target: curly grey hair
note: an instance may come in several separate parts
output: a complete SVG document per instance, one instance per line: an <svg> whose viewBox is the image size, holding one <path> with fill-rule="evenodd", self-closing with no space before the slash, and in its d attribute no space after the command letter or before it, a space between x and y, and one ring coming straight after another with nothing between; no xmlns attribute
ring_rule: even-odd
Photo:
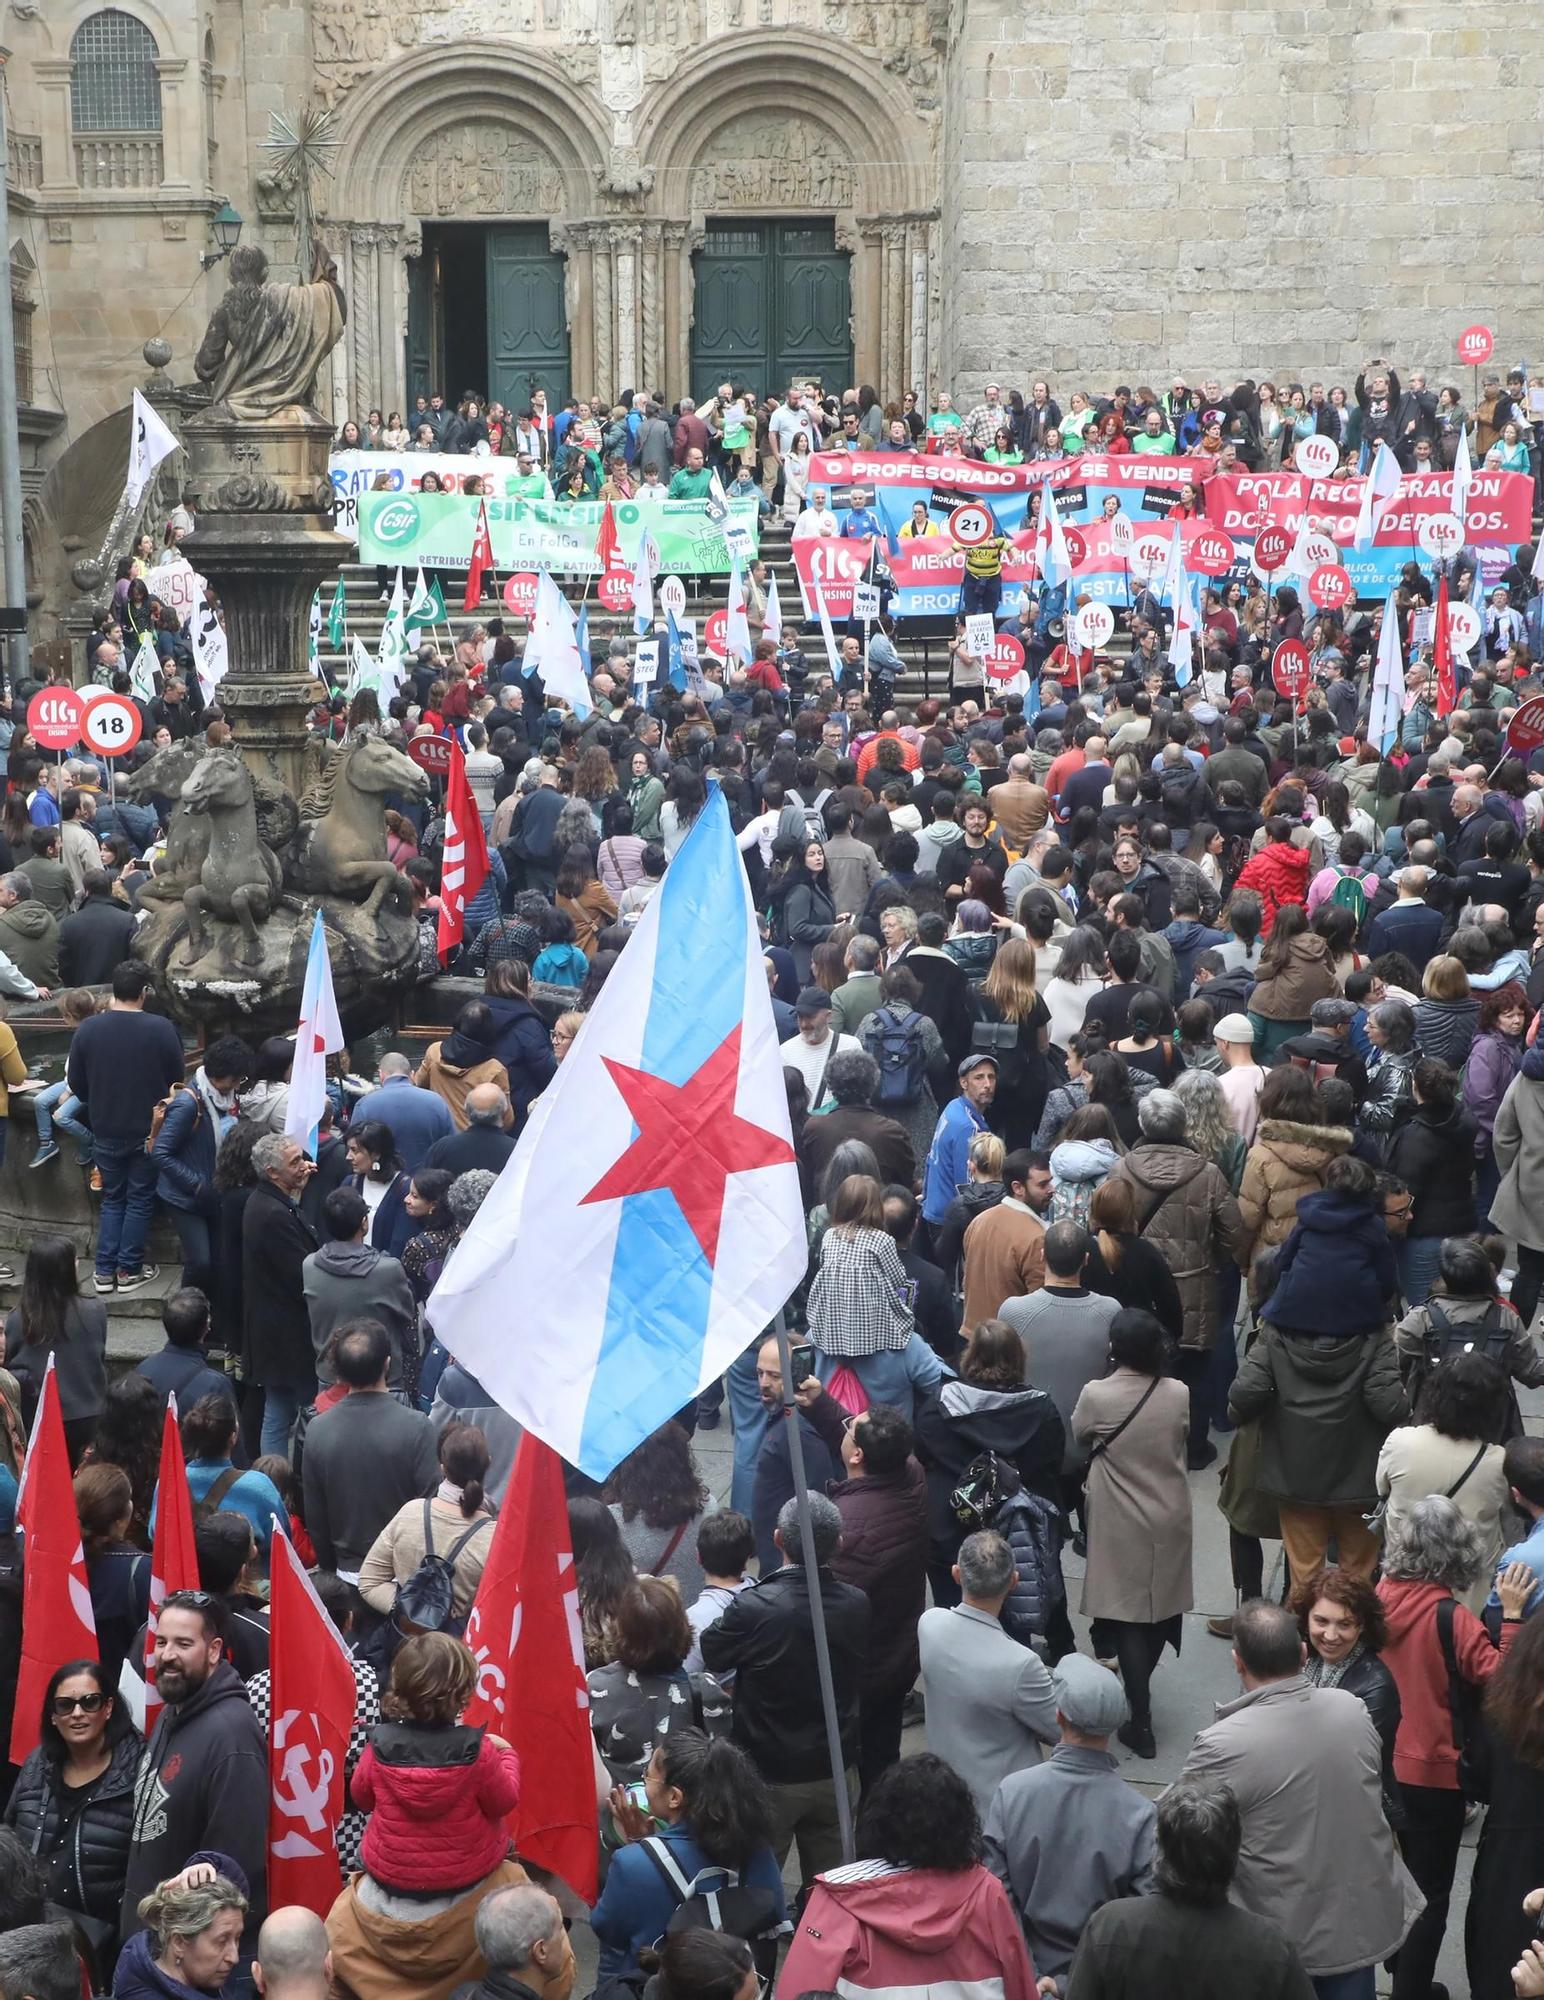
<svg viewBox="0 0 1544 2000"><path fill-rule="evenodd" d="M1155 1088L1143 1097L1138 1108L1139 1125L1144 1138L1159 1144L1178 1144L1186 1140L1187 1116L1185 1102L1171 1089Z"/></svg>
<svg viewBox="0 0 1544 2000"><path fill-rule="evenodd" d="M1458 1594L1475 1584L1485 1566L1484 1539L1478 1527L1466 1520L1452 1501L1439 1494L1424 1498L1388 1524L1383 1560L1384 1574L1395 1579L1439 1584Z"/></svg>
<svg viewBox="0 0 1544 2000"><path fill-rule="evenodd" d="M498 1176L483 1168L463 1172L451 1184L447 1194L447 1203L459 1231L464 1232L476 1215Z"/></svg>

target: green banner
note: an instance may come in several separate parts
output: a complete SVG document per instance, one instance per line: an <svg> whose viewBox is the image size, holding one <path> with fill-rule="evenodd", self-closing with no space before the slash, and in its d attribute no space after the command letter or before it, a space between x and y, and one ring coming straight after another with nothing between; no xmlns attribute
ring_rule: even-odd
<svg viewBox="0 0 1544 2000"><path fill-rule="evenodd" d="M480 503L486 505L495 565L500 574L543 568L583 575L597 571L596 544L603 512L601 503L562 504L553 502L410 493L368 492L359 495L359 550L362 563L406 570L465 571L469 563ZM726 574L731 564L723 524L712 521L700 500L614 502L613 512L624 565L633 567L641 535L647 532L657 546L660 574ZM758 547L758 505L753 495L731 500L729 520L749 530L743 560L752 559Z"/></svg>

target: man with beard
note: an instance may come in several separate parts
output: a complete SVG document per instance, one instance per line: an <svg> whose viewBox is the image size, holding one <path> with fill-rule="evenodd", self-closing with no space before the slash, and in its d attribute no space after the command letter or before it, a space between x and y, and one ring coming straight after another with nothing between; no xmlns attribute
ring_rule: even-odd
<svg viewBox="0 0 1544 2000"><path fill-rule="evenodd" d="M121 1919L124 1941L144 1927L138 1915L139 1900L198 1856L227 1855L238 1864L250 1887L241 1958L250 1958L266 1909L266 1838L269 1792L266 1743L241 1678L226 1657L225 1611L219 1600L204 1591L176 1591L167 1596L156 1619L153 1678L163 1704L141 1762L136 1792L133 1829Z"/></svg>

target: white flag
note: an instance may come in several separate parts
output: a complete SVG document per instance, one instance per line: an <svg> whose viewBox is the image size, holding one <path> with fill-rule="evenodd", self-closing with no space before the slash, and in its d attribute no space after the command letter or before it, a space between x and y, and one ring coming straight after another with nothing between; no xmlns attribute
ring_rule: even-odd
<svg viewBox="0 0 1544 2000"><path fill-rule="evenodd" d="M351 637L351 665L344 692L350 700L362 690L377 685L377 667L359 634L355 633Z"/></svg>
<svg viewBox="0 0 1544 2000"><path fill-rule="evenodd" d="M180 448L178 439L137 388L133 393L131 424L131 446L126 486L126 497L131 508L137 506L160 463L169 455Z"/></svg>
<svg viewBox="0 0 1544 2000"><path fill-rule="evenodd" d="M1174 671L1176 684L1182 689L1188 685L1193 672L1193 643L1197 627L1190 581L1181 569L1182 582L1179 594L1174 604L1174 623L1169 644L1167 657ZM1176 530L1175 545L1179 544L1180 538Z"/></svg>
<svg viewBox="0 0 1544 2000"><path fill-rule="evenodd" d="M1048 590L1063 584L1071 586L1073 568L1059 512L1048 478L1042 484L1042 501L1035 546L1037 570L1042 588Z"/></svg>
<svg viewBox="0 0 1544 2000"><path fill-rule="evenodd" d="M741 569L738 560L732 559L728 589L726 635L726 649L730 657L748 666L752 657L752 650Z"/></svg>
<svg viewBox="0 0 1544 2000"><path fill-rule="evenodd" d="M817 576L814 583L819 621L829 668L833 681L839 684L842 670L822 582Z"/></svg>
<svg viewBox="0 0 1544 2000"><path fill-rule="evenodd" d="M159 659L153 641L147 636L142 642L134 658L131 668L131 693L137 699L146 702L153 700L156 694L156 674L159 668Z"/></svg>
<svg viewBox="0 0 1544 2000"><path fill-rule="evenodd" d="M581 721L591 713L592 700L589 682L581 664L574 614L547 570L538 572L537 601L524 656L524 670L540 672L546 696L564 701Z"/></svg>
<svg viewBox="0 0 1544 2000"><path fill-rule="evenodd" d="M1380 440L1374 459L1364 483L1354 537L1354 547L1360 551L1372 542L1382 518L1397 493L1402 478L1397 460L1387 444Z"/></svg>
<svg viewBox="0 0 1544 2000"><path fill-rule="evenodd" d="M642 636L654 628L654 606L653 576L657 567L657 552L650 537L645 533L640 538L633 572L632 593L636 632Z"/></svg>
<svg viewBox="0 0 1544 2000"><path fill-rule="evenodd" d="M304 981L286 1112L285 1135L298 1140L313 1160L316 1156L321 1115L326 1102L326 1056L341 1051L345 1045L334 993L324 921L319 907L315 913Z"/></svg>
<svg viewBox="0 0 1544 2000"><path fill-rule="evenodd" d="M781 644L783 625L775 573L769 574L764 615L762 623L762 636Z"/></svg>
<svg viewBox="0 0 1544 2000"><path fill-rule="evenodd" d="M206 704L216 700L216 690L228 671L228 654L227 635L215 609L206 599L198 605L191 619L191 640L199 683Z"/></svg>
<svg viewBox="0 0 1544 2000"><path fill-rule="evenodd" d="M1387 596L1381 627L1371 695L1368 725L1368 741L1378 748L1380 755L1387 756L1398 736L1403 716L1403 673L1395 595L1392 589Z"/></svg>
<svg viewBox="0 0 1544 2000"><path fill-rule="evenodd" d="M1474 482L1472 461L1466 428L1460 425L1454 467L1451 512L1466 525L1467 502Z"/></svg>
<svg viewBox="0 0 1544 2000"><path fill-rule="evenodd" d="M708 520L716 525L721 525L728 519L730 511L728 497L717 471L711 472L708 496L704 504Z"/></svg>

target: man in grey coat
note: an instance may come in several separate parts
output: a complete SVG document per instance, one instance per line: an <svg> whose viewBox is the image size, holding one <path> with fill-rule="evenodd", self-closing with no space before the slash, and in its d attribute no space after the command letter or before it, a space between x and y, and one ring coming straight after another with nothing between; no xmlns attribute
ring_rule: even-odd
<svg viewBox="0 0 1544 2000"><path fill-rule="evenodd" d="M1423 1906L1423 1898L1397 1853L1382 1807L1382 1753L1377 1733L1364 1702L1343 1689L1312 1687L1302 1673L1306 1655L1296 1617L1285 1607L1258 1599L1245 1603L1234 1617L1234 1663L1245 1692L1219 1708L1216 1723L1198 1733L1180 1780L1222 1781L1236 1797L1244 1829L1231 1900L1270 1922L1294 1945L1310 1978L1350 2000L1373 1994L1373 1968L1399 1948Z"/></svg>
<svg viewBox="0 0 1544 2000"><path fill-rule="evenodd" d="M354 1582L362 1561L379 1534L404 1504L433 1495L441 1479L435 1433L430 1419L397 1400L387 1389L388 1342L379 1323L358 1320L340 1332L335 1347L336 1372L347 1393L316 1416L307 1429L301 1468L306 1522L320 1565Z"/></svg>
<svg viewBox="0 0 1544 2000"><path fill-rule="evenodd" d="M1002 1609L1018 1575L1010 1546L1002 1536L989 1529L965 1538L952 1572L962 1591L962 1602L949 1610L935 1607L924 1612L918 1628L928 1747L966 1780L984 1820L999 1785L1011 1774L1039 1764L1043 1746L1057 1741L1056 1699L1050 1672L1036 1654L1010 1637L999 1622Z"/></svg>
<svg viewBox="0 0 1544 2000"><path fill-rule="evenodd" d="M1149 1894L1153 1886L1156 1810L1153 1802L1121 1776L1107 1746L1111 1735L1130 1714L1119 1679L1083 1654L1070 1653L1060 1661L1053 1675L1060 1743L1046 1763L1008 1775L1000 1785L985 1819L985 1863L1004 1885L1023 1928L1036 1975L1064 1984L1085 1925L1096 1910L1116 1898Z"/></svg>
<svg viewBox="0 0 1544 2000"><path fill-rule="evenodd" d="M405 1342L416 1339L416 1305L400 1260L373 1248L366 1240L371 1215L363 1198L353 1187L342 1186L328 1194L323 1205L323 1226L329 1240L305 1259L302 1268L304 1292L316 1356L318 1379L325 1384L336 1379L327 1349L338 1328L361 1318L373 1319L384 1328L391 1350L390 1384L400 1385Z"/></svg>

